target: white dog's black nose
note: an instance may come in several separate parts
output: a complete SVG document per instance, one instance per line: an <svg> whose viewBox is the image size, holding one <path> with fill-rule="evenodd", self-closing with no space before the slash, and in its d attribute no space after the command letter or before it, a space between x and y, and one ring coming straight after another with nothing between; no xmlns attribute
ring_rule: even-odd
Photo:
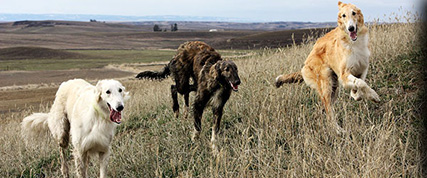
<svg viewBox="0 0 427 178"><path fill-rule="evenodd" d="M351 26L348 28L349 32L353 32L355 29L355 27L353 26Z"/></svg>
<svg viewBox="0 0 427 178"><path fill-rule="evenodd" d="M115 109L120 112L121 111L125 108L124 107L123 105L120 105Z"/></svg>

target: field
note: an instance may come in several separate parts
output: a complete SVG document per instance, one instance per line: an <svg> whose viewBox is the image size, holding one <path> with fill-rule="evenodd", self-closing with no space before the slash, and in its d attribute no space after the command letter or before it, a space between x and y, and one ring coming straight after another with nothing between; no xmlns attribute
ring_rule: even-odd
<svg viewBox="0 0 427 178"><path fill-rule="evenodd" d="M243 51L221 51L226 58L234 60L238 66L242 82L238 92L234 92L225 108L221 132L219 138L220 154L212 155L209 144L212 112L207 108L202 123L201 139L193 143L190 138L193 124L191 117L174 119L171 104L170 91L171 80L157 81L126 79L120 79L131 93L132 97L124 111L124 121L118 128L112 147L113 153L109 163L108 171L109 177L424 177L426 172L422 168L422 162L424 157L421 139L423 132L420 108L423 81L421 77L424 54L423 47L419 42L420 23L410 23L405 19L400 19L403 23L370 26L371 60L367 83L377 91L382 101L378 103L352 100L347 89L340 88L338 99L335 105L340 124L347 132L337 133L329 127L316 93L304 84L286 85L278 89L273 86L274 78L280 74L299 70L314 43L315 36L309 36L298 45L294 45L284 48ZM41 101L39 106L33 106L2 115L0 133L1 150L0 169L0 177L60 177L58 147L52 139L37 144L25 145L20 137L19 122L31 112L47 112L53 97L49 97ZM114 62L122 56L132 56L132 51L111 51L113 54L100 54L95 51L77 51L69 50L87 56L102 56L99 60L108 63L111 55ZM90 177L98 176L97 163L92 162L89 173ZM69 166L74 164L71 153ZM117 65L125 65L118 60ZM22 97L27 97L21 92ZM96 157L91 161L97 161Z"/></svg>

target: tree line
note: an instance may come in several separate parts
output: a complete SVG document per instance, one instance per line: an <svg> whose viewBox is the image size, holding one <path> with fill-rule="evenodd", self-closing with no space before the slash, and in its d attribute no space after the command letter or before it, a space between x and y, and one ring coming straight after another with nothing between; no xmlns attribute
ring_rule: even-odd
<svg viewBox="0 0 427 178"><path fill-rule="evenodd" d="M156 32L163 32L161 31L166 32L167 30L167 28L162 29L159 25L155 24L153 28L153 31ZM175 24L171 24L170 31L175 32L173 31L178 31L178 27L176 23Z"/></svg>

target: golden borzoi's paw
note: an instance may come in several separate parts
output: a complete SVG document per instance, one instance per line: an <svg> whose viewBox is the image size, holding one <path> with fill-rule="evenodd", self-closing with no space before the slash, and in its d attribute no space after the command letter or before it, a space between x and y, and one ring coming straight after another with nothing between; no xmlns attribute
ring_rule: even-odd
<svg viewBox="0 0 427 178"><path fill-rule="evenodd" d="M360 90L351 90L350 94L353 99L357 101L360 101L362 98Z"/></svg>
<svg viewBox="0 0 427 178"><path fill-rule="evenodd" d="M380 101L380 97L379 96L373 89L369 88L368 87L369 92L367 92L367 99L368 99L377 103L381 102Z"/></svg>

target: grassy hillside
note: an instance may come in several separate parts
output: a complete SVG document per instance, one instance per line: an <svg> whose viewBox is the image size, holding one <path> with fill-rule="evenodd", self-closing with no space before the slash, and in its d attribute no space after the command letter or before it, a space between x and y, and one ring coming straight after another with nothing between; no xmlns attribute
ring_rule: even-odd
<svg viewBox="0 0 427 178"><path fill-rule="evenodd" d="M421 156L420 143L421 119L417 100L421 86L419 64L423 58L418 40L419 24L398 23L390 25L371 26L370 30L371 52L371 62L367 82L381 96L381 103L352 100L348 91L340 87L338 99L335 105L340 124L347 132L339 135L326 124L326 119L315 92L303 84L286 85L280 89L273 88L273 80L278 75L299 70L312 47L314 40L309 40L298 46L263 51L246 59L235 60L242 82L239 92L234 92L226 106L222 123L222 132L219 137L220 154L213 157L209 145L212 114L208 108L202 121L202 133L199 141L192 143L190 139L193 125L191 117L175 119L171 107L170 86L173 82L169 79L162 82L154 81L128 81L123 84L131 91L132 97L124 111L124 122L118 127L112 148L113 152L108 169L109 177L352 177L421 177ZM20 137L19 121L33 111L30 107L27 111L4 118L0 130L0 139L2 154L0 161L0 177L39 176L56 177L60 176L58 146L50 139L37 145L26 147ZM92 162L89 177L98 176L97 162ZM47 111L49 105L45 105L41 111Z"/></svg>

